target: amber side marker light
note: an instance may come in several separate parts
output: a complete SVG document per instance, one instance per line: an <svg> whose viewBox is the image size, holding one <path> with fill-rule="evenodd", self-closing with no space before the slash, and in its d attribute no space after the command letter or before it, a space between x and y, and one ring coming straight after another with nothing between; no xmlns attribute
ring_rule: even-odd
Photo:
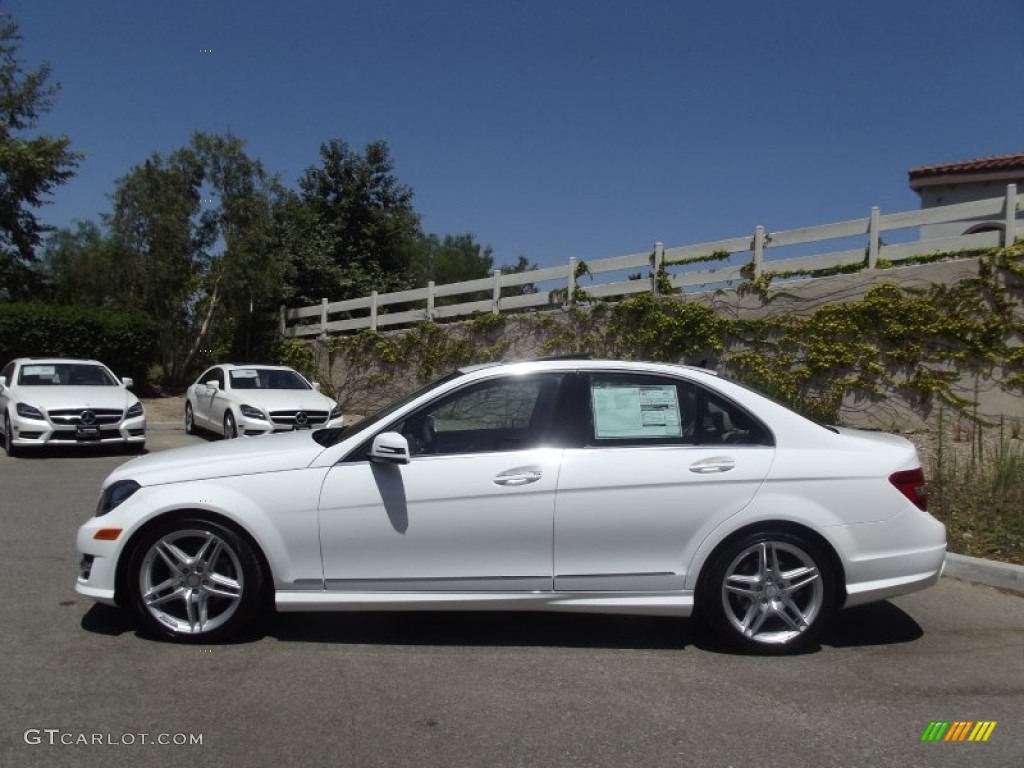
<svg viewBox="0 0 1024 768"><path fill-rule="evenodd" d="M112 541L117 539L124 530L120 528L101 528L94 535L94 540Z"/></svg>

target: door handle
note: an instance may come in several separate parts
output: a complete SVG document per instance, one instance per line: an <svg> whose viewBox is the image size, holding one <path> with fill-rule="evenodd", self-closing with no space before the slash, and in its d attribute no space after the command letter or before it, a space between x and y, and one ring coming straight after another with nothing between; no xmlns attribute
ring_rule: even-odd
<svg viewBox="0 0 1024 768"><path fill-rule="evenodd" d="M520 486L532 483L541 479L543 473L539 469L527 468L518 468L501 473L496 476L493 481L496 485L507 486Z"/></svg>
<svg viewBox="0 0 1024 768"><path fill-rule="evenodd" d="M729 471L735 467L735 462L731 457L723 456L717 456L697 461L690 465L689 470L694 473L702 474L706 474Z"/></svg>

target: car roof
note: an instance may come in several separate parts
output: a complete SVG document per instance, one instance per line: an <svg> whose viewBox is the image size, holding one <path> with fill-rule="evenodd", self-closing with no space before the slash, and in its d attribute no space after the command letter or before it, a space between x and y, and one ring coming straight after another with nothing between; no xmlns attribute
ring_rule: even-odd
<svg viewBox="0 0 1024 768"><path fill-rule="evenodd" d="M294 369L288 366L260 363L222 363L210 367L221 367L228 370L259 368L293 371Z"/></svg>
<svg viewBox="0 0 1024 768"><path fill-rule="evenodd" d="M519 361L493 362L464 366L457 370L465 374L492 369L549 370L607 370L611 369L627 371L676 373L686 371L717 377L718 373L713 370L696 366L673 363L609 359L593 359L588 357L567 356L559 357L530 359Z"/></svg>

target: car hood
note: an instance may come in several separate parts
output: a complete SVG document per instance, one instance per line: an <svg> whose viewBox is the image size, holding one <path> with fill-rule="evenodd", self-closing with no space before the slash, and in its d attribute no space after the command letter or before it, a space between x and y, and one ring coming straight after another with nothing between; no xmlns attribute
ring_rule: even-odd
<svg viewBox="0 0 1024 768"><path fill-rule="evenodd" d="M43 386L39 387L18 387L18 398L27 404L49 410L67 408L115 408L124 409L135 403L137 399L135 395L123 387L117 386Z"/></svg>
<svg viewBox="0 0 1024 768"><path fill-rule="evenodd" d="M312 432L300 431L250 438L242 438L195 445L149 454L127 462L109 475L102 486L106 487L118 480L131 479L144 486L203 479L299 469L307 466L325 449L312 438Z"/></svg>
<svg viewBox="0 0 1024 768"><path fill-rule="evenodd" d="M238 402L269 410L324 410L329 411L335 403L324 395L313 390L261 390L230 390L231 398Z"/></svg>

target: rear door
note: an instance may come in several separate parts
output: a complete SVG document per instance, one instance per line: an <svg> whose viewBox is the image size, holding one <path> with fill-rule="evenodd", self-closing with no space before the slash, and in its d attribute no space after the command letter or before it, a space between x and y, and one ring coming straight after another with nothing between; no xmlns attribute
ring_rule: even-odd
<svg viewBox="0 0 1024 768"><path fill-rule="evenodd" d="M766 427L739 406L694 382L674 377L619 372L581 374L576 418L580 426L579 446L565 450L557 493L554 533L555 591L594 590L654 591L683 589L686 566L694 549L714 527L746 506L764 480L774 457L773 439Z"/></svg>

